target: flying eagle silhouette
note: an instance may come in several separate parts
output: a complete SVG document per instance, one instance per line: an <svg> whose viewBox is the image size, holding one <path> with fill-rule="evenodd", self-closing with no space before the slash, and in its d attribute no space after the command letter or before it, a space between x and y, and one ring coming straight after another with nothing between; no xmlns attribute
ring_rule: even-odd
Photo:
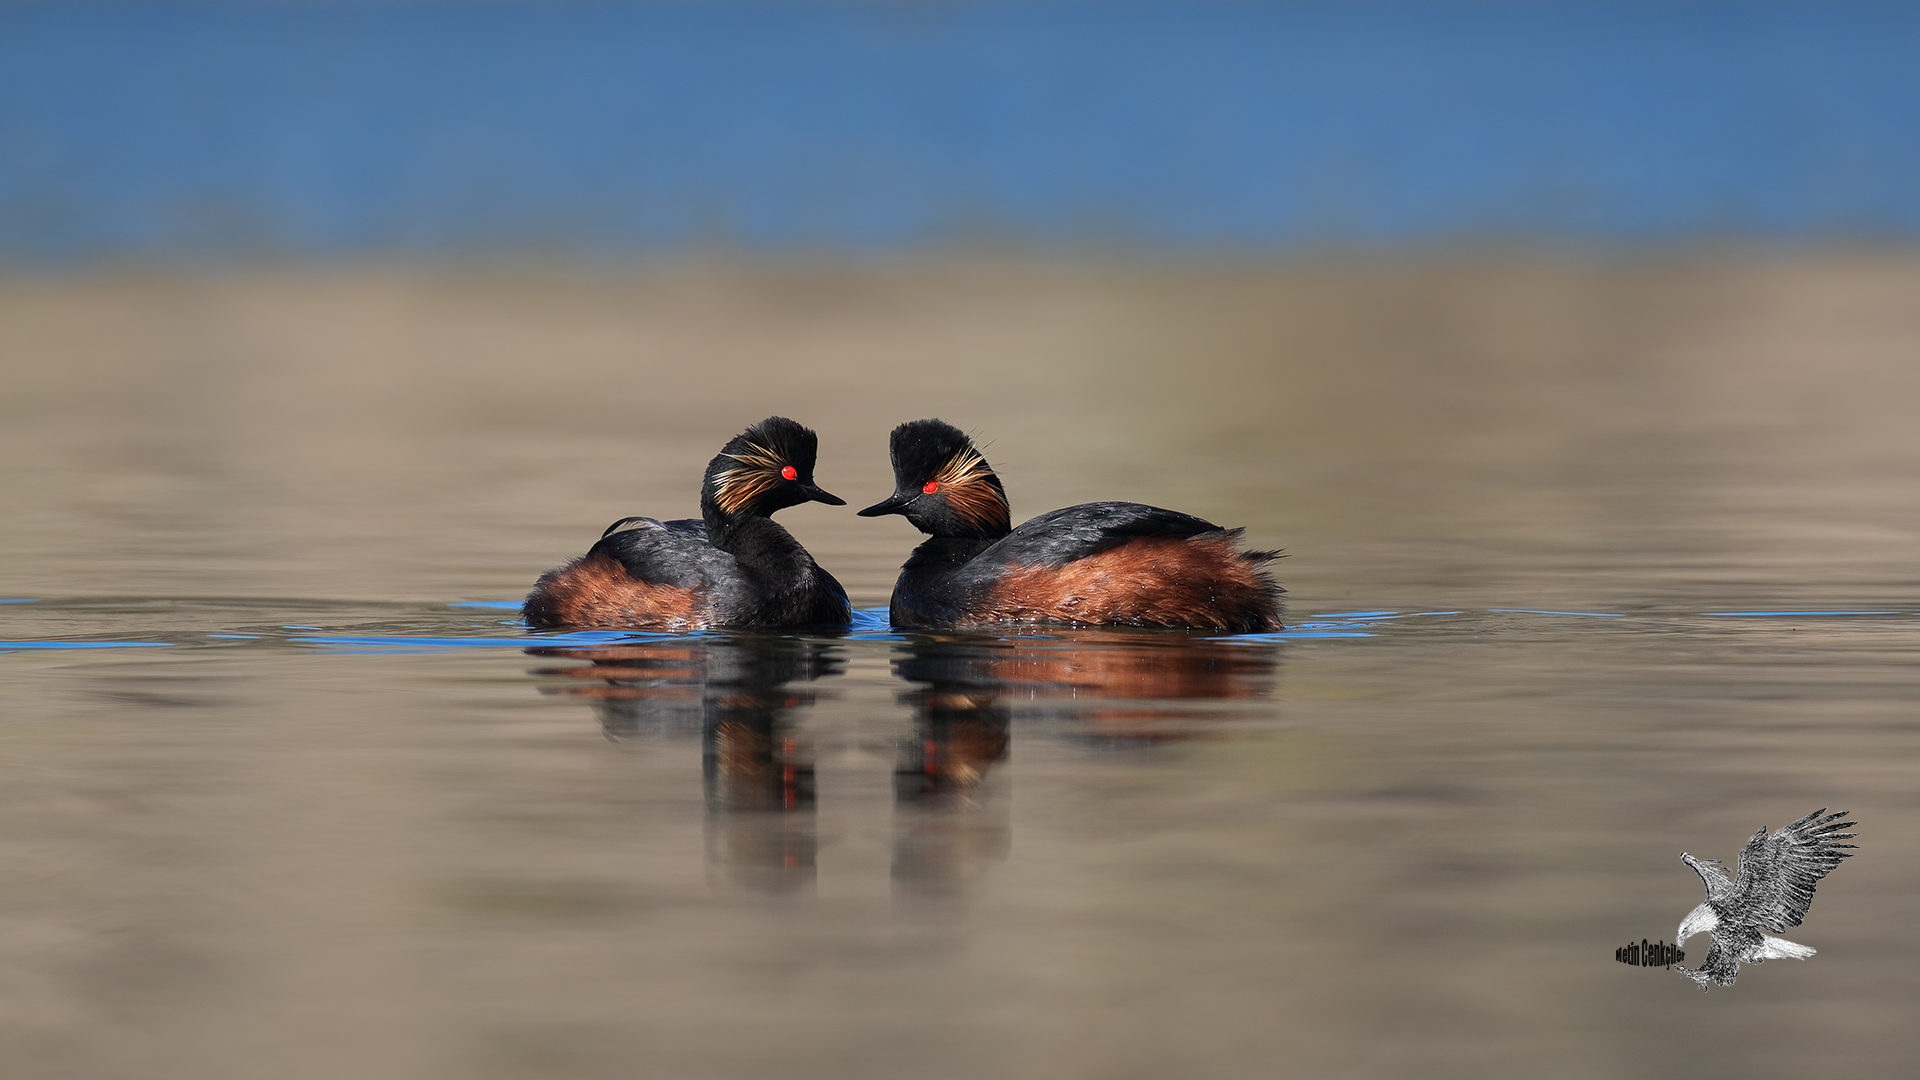
<svg viewBox="0 0 1920 1080"><path fill-rule="evenodd" d="M1680 857L1698 873L1707 888L1707 900L1684 917L1676 933L1676 944L1683 946L1688 936L1709 931L1714 941L1699 971L1676 965L1675 970L1696 982L1706 992L1708 980L1720 986L1733 986L1740 964L1782 958L1806 959L1817 950L1760 932L1764 929L1778 933L1800 924L1810 905L1815 885L1841 863L1855 845L1836 842L1857 835L1836 831L1856 824L1850 821L1836 822L1848 812L1827 815L1824 807L1768 836L1764 827L1754 834L1738 858L1738 876L1730 880L1719 860L1701 860L1683 852Z"/></svg>

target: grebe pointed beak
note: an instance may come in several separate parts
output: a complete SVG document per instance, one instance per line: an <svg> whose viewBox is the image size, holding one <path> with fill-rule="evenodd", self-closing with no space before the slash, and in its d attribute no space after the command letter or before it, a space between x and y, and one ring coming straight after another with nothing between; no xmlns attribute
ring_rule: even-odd
<svg viewBox="0 0 1920 1080"><path fill-rule="evenodd" d="M857 512L857 516L871 517L904 512L906 504L911 501L913 495L896 493L896 494L878 503Z"/></svg>
<svg viewBox="0 0 1920 1080"><path fill-rule="evenodd" d="M827 492L816 485L806 484L803 489L809 499L815 501L830 505L846 505L846 500Z"/></svg>

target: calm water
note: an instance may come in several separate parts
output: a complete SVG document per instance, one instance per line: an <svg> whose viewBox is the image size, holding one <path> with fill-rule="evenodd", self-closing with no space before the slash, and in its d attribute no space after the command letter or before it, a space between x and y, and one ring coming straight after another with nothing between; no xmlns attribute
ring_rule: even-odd
<svg viewBox="0 0 1920 1080"><path fill-rule="evenodd" d="M893 249L931 241L1291 245L1331 240L1385 243L1465 236L1920 236L1920 5L1880 0L1366 0L1124 0L939 0L642 0L280 0L13 0L0 6L0 258L15 262L133 254L400 251L625 251L717 243L759 248Z"/></svg>
<svg viewBox="0 0 1920 1080"><path fill-rule="evenodd" d="M1920 262L1901 255L1182 266L951 262L587 272L548 268L401 268L0 281L0 598L0 909L0 1048L10 1075L81 1077L1490 1077L1738 1076L1903 1075L1912 1071L1919 729ZM821 430L820 482L858 507L888 491L884 434L897 421L936 414L978 433L1022 516L1086 498L1138 498L1246 526L1252 543L1288 548L1289 630L1242 639L1098 631L997 636L894 636L870 614L844 637L528 633L510 608L540 570L578 552L617 516L691 512L700 467L730 433L776 410ZM1613 962L1618 945L1665 938L1703 894L1678 852L1731 859L1747 836L1824 805L1856 812L1862 844L1790 935L1820 955L1746 968L1728 991ZM781 517L871 610L915 537L904 523L808 505Z"/></svg>

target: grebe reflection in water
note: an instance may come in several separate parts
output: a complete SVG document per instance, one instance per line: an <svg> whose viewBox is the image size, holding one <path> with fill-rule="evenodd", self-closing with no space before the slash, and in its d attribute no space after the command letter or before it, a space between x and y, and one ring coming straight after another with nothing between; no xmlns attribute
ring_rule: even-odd
<svg viewBox="0 0 1920 1080"><path fill-rule="evenodd" d="M795 715L814 702L814 694L795 687L844 672L844 649L835 643L784 636L699 636L597 647L530 648L529 655L588 661L586 666L541 668L533 674L575 681L575 685L542 687L545 693L588 698L608 738L615 741L699 733L707 807L708 865L738 883L760 891L789 892L811 886L816 873L815 785L810 749Z"/></svg>
<svg viewBox="0 0 1920 1080"><path fill-rule="evenodd" d="M1156 745L1208 736L1236 702L1262 698L1272 685L1280 650L1274 642L1194 637L1182 632L1090 629L1020 637L954 634L909 638L892 645L891 671L908 685L898 695L909 723L896 744L892 874L896 893L919 897L960 896L1011 848L1006 770L1016 718L1028 725L1025 737L1061 738L1099 750ZM624 743L700 735L706 799L708 864L718 877L764 892L791 892L811 886L817 874L814 771L803 716L816 697L805 685L844 673L851 643L782 636L698 635L591 647L539 647L529 654L587 663L538 669L533 673L564 682L542 692L587 699L609 739Z"/></svg>
<svg viewBox="0 0 1920 1080"><path fill-rule="evenodd" d="M1011 845L1008 791L995 772L1008 758L1015 715L1080 742L1106 747L1145 746L1201 736L1217 716L1215 701L1262 698L1271 687L1279 656L1277 643L1194 637L1181 633L1123 630L1073 630L1042 636L939 635L913 638L896 647L893 674L916 685L899 696L913 712L913 728L903 743L895 772L896 820L892 874L897 890L923 897L950 897L964 893L989 865L1005 860Z"/></svg>

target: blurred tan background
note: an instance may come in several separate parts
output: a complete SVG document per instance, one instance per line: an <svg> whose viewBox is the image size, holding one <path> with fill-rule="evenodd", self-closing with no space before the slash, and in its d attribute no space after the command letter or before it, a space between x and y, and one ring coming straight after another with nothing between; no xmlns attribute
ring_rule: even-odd
<svg viewBox="0 0 1920 1080"><path fill-rule="evenodd" d="M1293 551L1283 570L1299 600L1368 592L1371 603L1630 602L1737 595L1760 578L1772 603L1807 595L1868 600L1909 576L1918 436L1905 415L1920 379L1920 264L1908 255L1836 252L1806 255L1745 252L1579 259L1512 256L1251 264L960 259L793 265L722 262L605 272L561 268L266 270L241 277L114 274L0 281L7 498L5 590L18 594L225 593L364 599L509 598L620 515L692 515L703 463L727 436L768 413L791 414L822 433L821 481L858 507L888 488L884 437L895 422L937 414L979 435L1022 517L1074 502L1113 497L1179 506ZM869 605L881 603L912 529L807 506L782 517ZM1504 546L1547 542L1559 555L1543 566L1510 563Z"/></svg>

